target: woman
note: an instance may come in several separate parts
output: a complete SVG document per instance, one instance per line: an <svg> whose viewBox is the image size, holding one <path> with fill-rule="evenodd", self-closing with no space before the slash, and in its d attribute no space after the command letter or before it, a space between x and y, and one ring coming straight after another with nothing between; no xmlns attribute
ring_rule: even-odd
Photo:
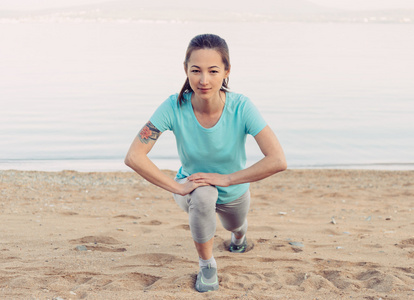
<svg viewBox="0 0 414 300"><path fill-rule="evenodd" d="M249 99L240 94L229 92L228 81L230 70L229 52L226 42L217 35L205 34L193 37L187 49L184 66L187 79L179 95L171 95L156 111L134 140L125 159L125 163L148 181L172 193L175 200L180 207L189 214L190 229L199 258L200 269L195 287L200 293L218 289L217 265L213 255L213 246L217 212L224 228L231 232L230 252L241 253L246 250L247 214L250 202L249 183L260 180L287 168L283 151L276 137ZM147 156L161 134L166 130L172 130L176 138L178 152L182 165L174 180L162 173ZM252 166L245 168L246 157L245 144L247 134L252 134L264 155L262 159Z"/></svg>

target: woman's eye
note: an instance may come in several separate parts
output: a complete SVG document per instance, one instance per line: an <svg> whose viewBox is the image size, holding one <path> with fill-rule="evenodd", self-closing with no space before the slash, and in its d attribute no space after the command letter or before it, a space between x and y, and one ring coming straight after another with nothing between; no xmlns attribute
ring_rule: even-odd
<svg viewBox="0 0 414 300"><path fill-rule="evenodd" d="M198 70L191 70L192 73L198 73L200 71Z"/></svg>

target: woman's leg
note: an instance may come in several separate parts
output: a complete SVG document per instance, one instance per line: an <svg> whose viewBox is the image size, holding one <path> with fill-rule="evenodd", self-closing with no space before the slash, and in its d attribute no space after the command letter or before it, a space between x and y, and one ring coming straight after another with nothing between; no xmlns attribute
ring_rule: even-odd
<svg viewBox="0 0 414 300"><path fill-rule="evenodd" d="M182 196L174 194L174 199L182 209L188 212L190 228L199 257L199 264L200 268L195 285L196 290L200 292L205 292L217 290L219 287L217 272L217 265L213 255L213 248L214 236L216 228L216 203L218 196L218 192L216 188L212 186L203 186L196 189L188 195Z"/></svg>
<svg viewBox="0 0 414 300"><path fill-rule="evenodd" d="M247 231L247 214L249 210L250 204L250 194L249 189L247 192L237 199L229 203L225 204L218 204L216 209L223 227L234 234L236 239L242 239L245 235Z"/></svg>
<svg viewBox="0 0 414 300"><path fill-rule="evenodd" d="M207 260L212 257L212 252L214 239L214 235L216 230L216 203L218 196L218 192L216 188L212 186L203 186L196 189L191 193L185 196L173 195L175 200L180 207L189 214L189 223L192 236L198 253L200 258Z"/></svg>
<svg viewBox="0 0 414 300"><path fill-rule="evenodd" d="M212 258L213 257L213 253L214 237L208 241L204 243L197 243L195 240L194 243L198 253L199 257L204 260L208 260Z"/></svg>

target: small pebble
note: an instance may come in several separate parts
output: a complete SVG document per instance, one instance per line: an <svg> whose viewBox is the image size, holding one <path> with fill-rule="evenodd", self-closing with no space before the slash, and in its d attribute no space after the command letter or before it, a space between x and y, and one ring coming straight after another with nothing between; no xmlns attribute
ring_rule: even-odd
<svg viewBox="0 0 414 300"><path fill-rule="evenodd" d="M298 247L304 247L304 245L302 243L298 242L289 242L290 245Z"/></svg>
<svg viewBox="0 0 414 300"><path fill-rule="evenodd" d="M335 221L334 217L331 218L331 223L334 224L336 224L336 219Z"/></svg>
<svg viewBox="0 0 414 300"><path fill-rule="evenodd" d="M87 247L84 245L79 245L81 246L76 246L76 250L79 251L87 251Z"/></svg>
<svg viewBox="0 0 414 300"><path fill-rule="evenodd" d="M279 212L279 215L286 215L288 213L284 212Z"/></svg>
<svg viewBox="0 0 414 300"><path fill-rule="evenodd" d="M335 248L337 249L343 249L343 247L339 246L337 247Z"/></svg>
<svg viewBox="0 0 414 300"><path fill-rule="evenodd" d="M371 221L372 217L370 216L365 219L367 221Z"/></svg>

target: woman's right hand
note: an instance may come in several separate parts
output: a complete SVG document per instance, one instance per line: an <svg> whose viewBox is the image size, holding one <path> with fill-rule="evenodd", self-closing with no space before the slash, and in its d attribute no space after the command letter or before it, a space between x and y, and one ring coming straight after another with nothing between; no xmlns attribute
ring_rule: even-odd
<svg viewBox="0 0 414 300"><path fill-rule="evenodd" d="M210 184L204 183L197 183L187 180L189 181L183 182L185 183L180 183L180 191L178 194L183 196L188 194L195 190L197 188L201 186L207 186Z"/></svg>

